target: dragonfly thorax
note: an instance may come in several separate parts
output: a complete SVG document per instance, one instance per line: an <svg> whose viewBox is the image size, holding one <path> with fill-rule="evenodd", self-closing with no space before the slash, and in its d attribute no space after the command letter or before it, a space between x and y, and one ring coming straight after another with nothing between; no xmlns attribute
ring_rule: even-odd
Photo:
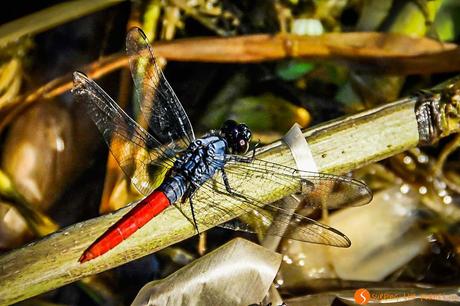
<svg viewBox="0 0 460 306"><path fill-rule="evenodd" d="M225 139L217 135L211 135L203 138L194 140L184 152L176 160L171 170L170 175L164 182L160 188L166 193L171 202L175 202L178 198L182 197L186 190L200 186L213 176L217 170L222 169L225 164L225 156L227 149L227 143ZM180 190L180 192L169 192L172 190Z"/></svg>

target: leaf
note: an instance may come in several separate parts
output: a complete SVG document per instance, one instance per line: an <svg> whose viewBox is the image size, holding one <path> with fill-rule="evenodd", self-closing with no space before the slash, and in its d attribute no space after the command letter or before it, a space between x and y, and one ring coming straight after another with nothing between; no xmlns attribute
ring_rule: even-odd
<svg viewBox="0 0 460 306"><path fill-rule="evenodd" d="M247 305L261 301L268 291L281 263L281 255L241 238L236 238L208 254L193 262L164 279L146 284L139 292L132 304L133 306L154 305L235 305Z"/></svg>
<svg viewBox="0 0 460 306"><path fill-rule="evenodd" d="M280 63L277 68L277 72L278 76L285 80L290 81L298 79L313 70L315 66L314 64L309 62L298 60L292 60L286 61Z"/></svg>

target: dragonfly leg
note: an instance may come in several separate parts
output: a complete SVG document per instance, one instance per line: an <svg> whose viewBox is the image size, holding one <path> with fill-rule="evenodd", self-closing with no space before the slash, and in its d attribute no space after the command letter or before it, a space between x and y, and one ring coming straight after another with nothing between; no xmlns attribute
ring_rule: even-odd
<svg viewBox="0 0 460 306"><path fill-rule="evenodd" d="M193 197L199 185L195 184L197 183L192 182L192 184L186 191L182 198L181 202L184 203L187 198L189 199L190 209L191 207L192 218L194 226L196 229L198 234L200 233L196 219L195 214L193 202Z"/></svg>
<svg viewBox="0 0 460 306"><path fill-rule="evenodd" d="M234 161L247 163L251 163L253 162L255 158L255 154L256 150L260 143L261 142L257 142L252 149L252 156L250 157L235 155L234 155L227 157L227 161Z"/></svg>
<svg viewBox="0 0 460 306"><path fill-rule="evenodd" d="M260 146L260 140L258 140L255 144L252 149L252 159L256 158L255 157L255 153L256 149Z"/></svg>
<svg viewBox="0 0 460 306"><path fill-rule="evenodd" d="M194 225L198 234L200 234L200 233L196 219L194 209L193 200L193 196L195 192L194 190L191 195L189 197L189 201L191 209L192 217Z"/></svg>
<svg viewBox="0 0 460 306"><path fill-rule="evenodd" d="M226 189L228 193L232 194L232 190L229 184L227 175L224 169L223 168L221 169L222 173L222 178Z"/></svg>
<svg viewBox="0 0 460 306"><path fill-rule="evenodd" d="M253 153L251 157L241 156L237 155L233 155L227 158L227 161L234 161L246 163L252 163L255 158L255 147L253 150Z"/></svg>
<svg viewBox="0 0 460 306"><path fill-rule="evenodd" d="M177 203L172 204L174 205L184 217L185 218L191 223L195 226L194 221L187 216L182 209Z"/></svg>
<svg viewBox="0 0 460 306"><path fill-rule="evenodd" d="M228 178L226 173L224 169L223 168L221 169L222 173L222 178L226 189L229 194L232 195L236 197L242 198L242 199L246 200L248 199L244 196L232 190L232 189L228 181Z"/></svg>

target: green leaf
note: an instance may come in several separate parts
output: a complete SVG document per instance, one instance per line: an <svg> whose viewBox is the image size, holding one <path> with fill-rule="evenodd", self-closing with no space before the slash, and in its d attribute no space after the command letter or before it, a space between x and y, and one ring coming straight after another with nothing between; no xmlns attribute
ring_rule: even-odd
<svg viewBox="0 0 460 306"><path fill-rule="evenodd" d="M277 68L276 72L279 77L284 80L290 81L298 79L303 76L312 71L315 67L314 63L298 60L291 60L285 61L280 63Z"/></svg>

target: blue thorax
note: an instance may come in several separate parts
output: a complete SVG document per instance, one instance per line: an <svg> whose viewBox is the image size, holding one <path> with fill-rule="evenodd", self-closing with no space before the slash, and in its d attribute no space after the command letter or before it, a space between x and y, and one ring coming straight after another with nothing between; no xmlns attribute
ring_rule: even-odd
<svg viewBox="0 0 460 306"><path fill-rule="evenodd" d="M209 178L213 177L217 170L222 169L225 163L225 157L227 149L227 143L223 137L212 134L199 139L194 140L175 162L171 170L170 174L161 185L159 189L163 191L170 201L170 203L173 203L183 196L189 187L193 189L200 186L206 182Z"/></svg>

